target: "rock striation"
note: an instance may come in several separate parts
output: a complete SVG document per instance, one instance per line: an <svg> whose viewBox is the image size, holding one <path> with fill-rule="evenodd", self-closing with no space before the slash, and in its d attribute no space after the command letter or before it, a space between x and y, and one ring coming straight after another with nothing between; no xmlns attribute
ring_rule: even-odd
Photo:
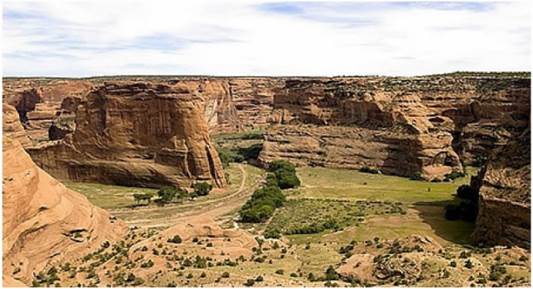
<svg viewBox="0 0 533 289"><path fill-rule="evenodd" d="M113 242L120 239L127 232L127 227L123 222L116 220L105 211L90 204L88 200L80 194L67 189L60 183L34 164L30 157L24 150L19 141L24 132L21 127L12 126L11 119L17 115L15 109L4 106L3 170L3 286L30 286L34 275L50 264L55 264L76 258L101 246L102 242Z"/></svg>
<svg viewBox="0 0 533 289"><path fill-rule="evenodd" d="M211 181L218 186L223 186L225 182L223 170L216 151L209 138L207 125L204 115L204 100L201 95L187 85L179 83L172 85L130 82L123 83L108 83L96 88L80 101L75 114L75 130L72 134L65 133L62 140L27 149L38 165L57 178L81 181L92 181L133 186L159 187L163 185L189 186L191 181L198 180Z"/></svg>
<svg viewBox="0 0 533 289"><path fill-rule="evenodd" d="M520 139L511 142L494 153L483 167L478 176L472 180L471 186L479 192L479 211L476 222L476 227L473 235L474 241L490 245L498 244L511 245L517 245L530 249L531 211L531 199L530 182L531 178L530 149L530 130L524 132Z"/></svg>

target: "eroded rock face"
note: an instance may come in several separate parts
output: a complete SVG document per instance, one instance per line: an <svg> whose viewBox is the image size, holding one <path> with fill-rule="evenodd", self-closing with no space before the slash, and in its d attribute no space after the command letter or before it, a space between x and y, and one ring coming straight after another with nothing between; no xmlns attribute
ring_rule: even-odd
<svg viewBox="0 0 533 289"><path fill-rule="evenodd" d="M104 85L89 93L78 105L76 115L76 125L74 133L66 135L61 141L50 143L43 147L30 148L29 152L39 165L57 178L84 181L96 181L116 184L159 187L164 184L187 186L194 180L202 180L211 181L218 186L223 186L225 182L223 170L216 151L209 138L207 125L204 115L204 100L201 95L187 85L181 84L169 85L145 83L113 83Z"/></svg>
<svg viewBox="0 0 533 289"><path fill-rule="evenodd" d="M342 80L288 80L284 89L275 95L274 119L278 124L275 129L267 131L265 146L260 157L264 163L280 158L288 158L299 164L358 169L365 167L375 167L386 173L407 176L418 174L427 179L440 178L453 171L463 171L459 157L452 148L453 121L423 104L418 94L409 91L400 93L386 90L379 79L374 81L363 78ZM382 85L375 89L374 85Z"/></svg>
<svg viewBox="0 0 533 289"><path fill-rule="evenodd" d="M85 95L91 89L92 85L90 82L83 80L51 80L29 79L20 79L16 80L8 79L4 79L4 103L8 103L16 108L19 114L20 120L23 124L29 139L35 144L39 144L49 141L49 129L56 123L57 119L67 108L63 109L62 102L66 99L79 98ZM70 107L75 105L71 103Z"/></svg>
<svg viewBox="0 0 533 289"><path fill-rule="evenodd" d="M531 175L530 152L530 134L529 130L522 134L520 139L512 142L494 153L482 169L477 177L472 180L472 186L479 191L479 211L473 236L475 241L487 244L519 245L526 248L530 248L530 232L531 202L530 179Z"/></svg>
<svg viewBox="0 0 533 289"><path fill-rule="evenodd" d="M36 166L19 142L20 136L24 131L20 129L13 129L6 120L7 115L16 114L15 109L6 110L4 105L3 167L3 265L4 286L29 286L33 279L33 275L40 271L48 264L54 264L76 258L98 248L104 241L113 242L120 239L127 231L126 225L122 222L114 219L105 211L92 205L84 196L68 189L41 169Z"/></svg>

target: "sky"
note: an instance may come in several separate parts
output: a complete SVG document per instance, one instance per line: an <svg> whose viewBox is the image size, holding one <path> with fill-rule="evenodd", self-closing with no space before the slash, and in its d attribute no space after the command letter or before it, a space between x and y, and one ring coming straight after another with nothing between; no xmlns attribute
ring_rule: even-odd
<svg viewBox="0 0 533 289"><path fill-rule="evenodd" d="M235 75L306 76L366 75L387 75L404 76L463 71L530 71L531 51L531 8L528 1L480 2L428 2L270 1L252 0L244 1L108 0L104 1L92 0L3 0L2 62L3 76L61 76L76 77L106 75Z"/></svg>

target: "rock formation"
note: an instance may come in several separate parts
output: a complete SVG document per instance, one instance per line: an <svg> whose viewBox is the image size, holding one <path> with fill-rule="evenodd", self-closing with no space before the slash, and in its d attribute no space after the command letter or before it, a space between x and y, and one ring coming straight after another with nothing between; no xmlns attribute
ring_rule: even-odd
<svg viewBox="0 0 533 289"><path fill-rule="evenodd" d="M204 116L204 101L202 96L185 84L179 83L171 85L144 83L113 83L101 86L90 92L79 104L76 111L75 129L72 134L65 133L61 141L52 142L45 145L28 149L35 161L48 172L57 178L81 181L96 181L115 184L158 187L175 184L187 187L193 179L211 181L218 186L224 185L225 181L221 164L216 151L210 141L207 125Z"/></svg>
<svg viewBox="0 0 533 289"><path fill-rule="evenodd" d="M113 219L106 211L92 206L85 197L78 193L69 190L60 183L34 164L19 142L23 137L24 132L21 127L13 124L12 119L17 117L15 109L4 104L3 168L3 265L4 286L26 286L30 285L35 274L49 264L54 264L78 257L99 247L104 241L113 242L125 234L127 229L124 223Z"/></svg>
<svg viewBox="0 0 533 289"><path fill-rule="evenodd" d="M477 177L472 180L471 186L479 192L479 211L473 236L475 241L490 245L498 244L511 245L519 245L526 248L530 248L531 210L531 199L530 182L531 178L530 149L530 130L524 132L519 140L513 141L502 148L494 152Z"/></svg>
<svg viewBox="0 0 533 289"><path fill-rule="evenodd" d="M261 156L262 161L267 162L280 158L287 158L298 164L358 169L365 167L375 167L386 173L407 176L420 175L428 179L441 178L453 171L463 171L459 157L452 148L453 121L447 117L439 115L433 110L425 106L417 94L408 92L396 93L383 89L367 90L367 86L372 85L372 81L365 79L331 80L313 80L288 80L284 89L275 95L274 120L279 124L266 133L266 140Z"/></svg>
<svg viewBox="0 0 533 289"><path fill-rule="evenodd" d="M56 120L63 111L62 103L64 99L78 98L85 95L89 91L92 86L91 82L79 80L53 80L49 81L31 80L22 79L14 81L7 79L4 85L4 103L8 103L16 108L19 114L21 122L23 123L29 138L35 144L45 142L49 140L49 128L55 124Z"/></svg>

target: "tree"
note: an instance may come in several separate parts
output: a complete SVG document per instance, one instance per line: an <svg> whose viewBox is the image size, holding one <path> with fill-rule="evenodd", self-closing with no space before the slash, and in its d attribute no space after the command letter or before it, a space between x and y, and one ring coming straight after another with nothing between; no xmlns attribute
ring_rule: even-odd
<svg viewBox="0 0 533 289"><path fill-rule="evenodd" d="M135 193L137 194L133 194L134 199L137 204L138 204L143 201L146 201L149 205L153 196L151 193L145 193L141 194Z"/></svg>
<svg viewBox="0 0 533 289"><path fill-rule="evenodd" d="M181 199L185 197L186 196L186 192L184 191L171 186L163 186L157 193L157 194L159 198L158 200L163 203L169 203L175 200L176 198Z"/></svg>
<svg viewBox="0 0 533 289"><path fill-rule="evenodd" d="M194 190L194 194L198 196L205 196L209 194L213 187L212 185L206 182L198 182L193 185Z"/></svg>

